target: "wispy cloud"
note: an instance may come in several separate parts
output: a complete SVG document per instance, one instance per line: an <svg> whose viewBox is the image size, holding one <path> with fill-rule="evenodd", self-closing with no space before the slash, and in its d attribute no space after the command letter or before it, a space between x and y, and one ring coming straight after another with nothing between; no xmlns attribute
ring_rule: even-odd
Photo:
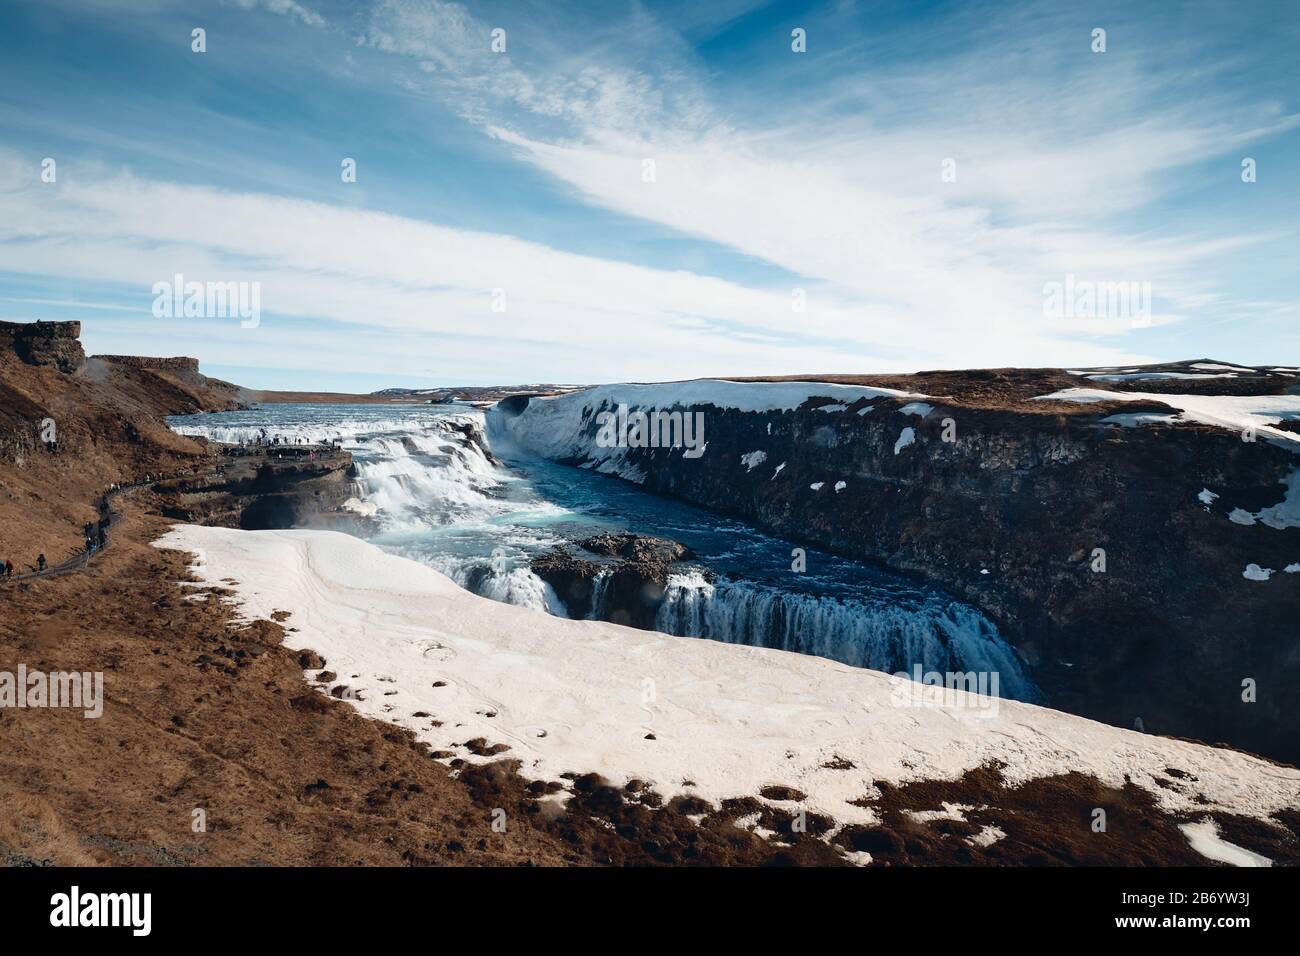
<svg viewBox="0 0 1300 956"><path fill-rule="evenodd" d="M243 109L221 93L246 39L235 24L217 22L215 52L174 68L199 93L181 123L162 121L170 91L155 88L147 107L122 110L131 123L70 121L40 102L0 104L0 121L40 143L53 136L78 145L57 184L40 183L31 150L0 150L0 248L5 272L60 284L9 296L9 311L46 305L90 314L139 309L140 318L113 320L121 344L152 341L228 364L468 377L600 380L719 374L1027 364L1112 364L1185 351L1171 329L1213 337L1224 324L1280 340L1297 311L1294 290L1277 278L1296 235L1283 207L1248 200L1274 194L1239 182L1239 159L1294 140L1299 120L1281 82L1258 84L1248 51L1213 46L1216 30L1171 32L1155 12L1110 12L1108 53L1088 50L1090 20L1048 4L962 6L864 21L846 4L805 10L810 52L793 54L784 13L744 0L706 11L614 3L585 8L511 4L485 8L435 0L380 0L368 6L289 0L230 0L218 9L233 18L259 17L258 44L283 44L286 60L256 60L274 96ZM150 286L181 271L190 279L261 281L266 319L256 331L147 317ZM1055 317L1044 311L1044 286L1069 274L1085 281L1150 282L1155 303L1148 323ZM420 189L482 157L497 165L471 188ZM338 190L336 157L360 151L364 182ZM366 139L349 116L362 100L385 118ZM280 128L312 156L285 156ZM155 23L155 35L186 44L186 33ZM130 158L126 166L95 163L96 150ZM491 311L496 289L505 290L507 311ZM105 13L115 0L76 0ZM381 191L388 213L365 209ZM505 52L493 52L495 29L504 30Z"/></svg>
<svg viewBox="0 0 1300 956"><path fill-rule="evenodd" d="M312 10L292 0L231 0L236 6L250 10L259 7L273 13L292 17L309 26L323 26L327 23L324 17Z"/></svg>
<svg viewBox="0 0 1300 956"><path fill-rule="evenodd" d="M1091 53L1088 31L1028 7L979 21L924 25L927 31L976 28L981 36L939 56L890 65L851 69L841 53L829 80L814 87L819 102L801 102L796 94L771 104L775 122L747 127L724 121L701 97L688 58L671 56L652 73L605 67L590 91L574 84L567 57L546 53L534 72L495 63L484 41L469 58L455 54L489 30L458 5L390 0L376 9L376 20L407 39L392 52L439 57L439 75L429 82L458 97L471 87L469 116L521 157L573 188L589 202L733 248L823 284L810 299L853 312L856 326L932 362L1053 359L1084 336L1120 345L1125 324L1046 320L1042 286L1069 273L1099 281L1151 282L1159 311L1152 325L1181 321L1200 303L1225 304L1203 272L1207 259L1280 238L1275 224L1226 236L1126 228L1119 216L1160 199L1187 166L1221 156L1225 186L1237 186L1235 158L1250 145L1295 129L1300 118L1267 97L1244 103L1230 92L1202 92L1189 99L1176 82L1183 63L1201 57L1200 81L1217 70L1215 62L1179 43L1179 73L1125 50ZM654 162L654 183L643 179L646 162ZM940 179L946 161L955 181Z"/></svg>

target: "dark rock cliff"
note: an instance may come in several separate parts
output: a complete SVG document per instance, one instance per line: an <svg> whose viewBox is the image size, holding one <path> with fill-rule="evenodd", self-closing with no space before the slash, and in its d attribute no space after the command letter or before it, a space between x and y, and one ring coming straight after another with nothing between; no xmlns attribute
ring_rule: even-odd
<svg viewBox="0 0 1300 956"><path fill-rule="evenodd" d="M576 555L564 546L531 561L532 571L552 586L572 618L587 618L596 612L602 620L653 630L657 612L663 601L672 564L692 558L691 550L679 543L653 537L623 533L598 535L577 542L577 548L595 557Z"/></svg>
<svg viewBox="0 0 1300 956"><path fill-rule="evenodd" d="M26 364L37 366L47 366L69 374L80 369L85 362L86 356L79 340L81 326L80 322L53 322L39 321L31 323L18 323L0 322L0 350L11 350Z"/></svg>
<svg viewBox="0 0 1300 956"><path fill-rule="evenodd" d="M226 449L217 456L218 469L190 477L160 483L156 489L164 495L163 514L186 522L254 530L283 529L337 524L333 517L352 492L354 472L350 453L343 451L323 451L312 457L308 452L296 448L279 451L263 450L237 455Z"/></svg>
<svg viewBox="0 0 1300 956"><path fill-rule="evenodd" d="M199 372L199 359L181 356L173 357L133 356L119 355L96 355L95 358L101 361L143 369L172 371Z"/></svg>

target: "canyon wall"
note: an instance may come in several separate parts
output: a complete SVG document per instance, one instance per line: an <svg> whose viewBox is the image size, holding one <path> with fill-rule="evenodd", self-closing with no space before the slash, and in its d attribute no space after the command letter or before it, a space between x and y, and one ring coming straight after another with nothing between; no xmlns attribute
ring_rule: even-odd
<svg viewBox="0 0 1300 956"><path fill-rule="evenodd" d="M1300 729L1291 717L1300 703L1300 655L1295 636L1300 597L1300 562L1300 484L1296 451L1270 440L1246 441L1231 429L1142 417L1174 410L1151 402L1078 404L1016 400L974 402L828 385L806 387L806 398L779 407L724 389L713 402L692 383L683 383L676 403L670 386L657 386L653 407L702 413L704 453L692 458L680 448L601 447L599 416L624 400L615 385L553 400L521 397L501 403L492 414L521 444L549 457L637 482L647 490L740 518L788 539L916 574L983 609L1023 655L1050 705L1119 725L1239 746L1286 759L1300 758ZM625 399L648 409L647 396L632 386ZM1249 576L1252 565L1275 574Z"/></svg>

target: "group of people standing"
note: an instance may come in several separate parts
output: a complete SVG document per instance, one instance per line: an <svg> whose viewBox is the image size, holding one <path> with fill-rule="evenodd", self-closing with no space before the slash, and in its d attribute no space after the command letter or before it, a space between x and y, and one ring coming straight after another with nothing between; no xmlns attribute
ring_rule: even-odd
<svg viewBox="0 0 1300 956"><path fill-rule="evenodd" d="M13 563L11 559L0 559L0 580L7 580L13 578L15 570ZM44 573L46 569L46 556L42 553L38 556L36 565L37 573Z"/></svg>
<svg viewBox="0 0 1300 956"><path fill-rule="evenodd" d="M107 543L107 533L112 523L112 517L109 507L109 496L121 490L122 486L116 482L108 487L107 492L99 502L100 517L98 522L86 522L83 527L86 555L92 555L103 549ZM11 559L0 559L0 581L11 580L15 574L15 567ZM47 569L47 559L43 552L37 558L34 567L35 574L44 574ZM146 482L153 480L151 475L146 475Z"/></svg>

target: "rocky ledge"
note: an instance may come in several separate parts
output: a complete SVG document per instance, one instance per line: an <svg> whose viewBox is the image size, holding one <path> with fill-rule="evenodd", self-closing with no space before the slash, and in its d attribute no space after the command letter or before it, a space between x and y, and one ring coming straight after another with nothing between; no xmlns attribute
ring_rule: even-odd
<svg viewBox="0 0 1300 956"><path fill-rule="evenodd" d="M354 472L351 454L344 451L290 446L282 449L276 448L242 451L228 447L220 450L217 469L199 475L160 482L155 489L164 496L163 515L190 523L258 530L345 525L349 516L339 511L350 494Z"/></svg>
<svg viewBox="0 0 1300 956"><path fill-rule="evenodd" d="M0 322L0 350L12 349L23 362L30 365L51 367L66 373L75 372L85 364L86 356L79 340L81 322L58 322L39 321L31 323Z"/></svg>
<svg viewBox="0 0 1300 956"><path fill-rule="evenodd" d="M600 619L645 629L653 629L656 614L663 601L669 574L675 563L693 559L692 551L682 544L664 539L627 533L615 534L605 533L576 542L576 547L591 557L580 556L563 546L533 559L530 566L533 572L553 587L572 618L587 618L597 614Z"/></svg>

